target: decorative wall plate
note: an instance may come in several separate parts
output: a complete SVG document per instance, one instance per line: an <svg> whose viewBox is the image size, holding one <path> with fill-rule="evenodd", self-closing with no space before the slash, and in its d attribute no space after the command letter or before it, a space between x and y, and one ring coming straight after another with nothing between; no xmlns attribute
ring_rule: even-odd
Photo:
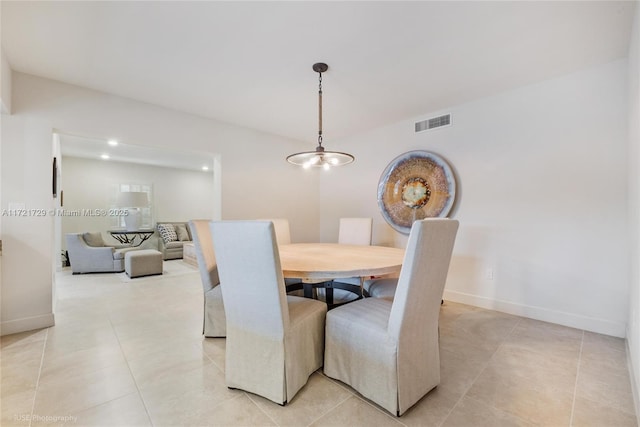
<svg viewBox="0 0 640 427"><path fill-rule="evenodd" d="M395 158L386 168L382 174L378 186L378 203L384 218L395 230L404 234L409 234L413 221L431 217L447 217L454 203L456 185L453 173L447 162L439 156L429 151L416 150L405 153Z"/></svg>

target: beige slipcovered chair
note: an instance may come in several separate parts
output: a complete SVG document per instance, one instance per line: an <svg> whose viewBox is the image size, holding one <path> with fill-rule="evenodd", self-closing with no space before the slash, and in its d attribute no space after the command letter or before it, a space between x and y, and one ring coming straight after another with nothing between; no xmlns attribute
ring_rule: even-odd
<svg viewBox="0 0 640 427"><path fill-rule="evenodd" d="M226 311L227 329L225 374L227 386L254 393L280 404L288 403L306 383L310 375L322 366L324 343L324 323L326 312L326 304L315 300L286 295L274 226L271 221L221 221L211 225Z"/></svg>
<svg viewBox="0 0 640 427"><path fill-rule="evenodd" d="M259 221L271 221L274 226L277 243L279 245L291 244L291 240L290 227L288 219L282 218L276 219L259 219ZM302 280L297 278L286 278L285 282L288 292L302 297Z"/></svg>
<svg viewBox="0 0 640 427"><path fill-rule="evenodd" d="M211 220L190 220L189 226L193 240L204 292L204 310L203 331L204 337L226 337L226 323L225 312L214 249L210 226Z"/></svg>
<svg viewBox="0 0 640 427"><path fill-rule="evenodd" d="M372 218L340 218L339 227L338 243L342 244L365 245L371 245L372 231Z"/></svg>
<svg viewBox="0 0 640 427"><path fill-rule="evenodd" d="M372 218L340 218L339 225L338 244L363 245L371 245L372 233ZM362 287L365 279L358 277L334 279L335 290L327 289L318 289L318 294L321 298L324 294L326 300L332 305L335 303L339 304L359 298L354 292L355 287Z"/></svg>
<svg viewBox="0 0 640 427"><path fill-rule="evenodd" d="M397 289L398 279L396 278L384 278L380 279L374 279L365 281L365 287L370 297L387 299L391 301L394 299L396 290Z"/></svg>
<svg viewBox="0 0 640 427"><path fill-rule="evenodd" d="M291 244L291 240L290 227L288 219L282 218L275 219L260 219L257 221L271 221L274 226L276 239L278 245Z"/></svg>
<svg viewBox="0 0 640 427"><path fill-rule="evenodd" d="M438 218L415 221L412 227L394 301L376 298L367 298L337 308L328 312L326 321L324 374L348 384L364 396L399 417L440 382L440 369L438 331L439 307L444 288L459 221Z"/></svg>

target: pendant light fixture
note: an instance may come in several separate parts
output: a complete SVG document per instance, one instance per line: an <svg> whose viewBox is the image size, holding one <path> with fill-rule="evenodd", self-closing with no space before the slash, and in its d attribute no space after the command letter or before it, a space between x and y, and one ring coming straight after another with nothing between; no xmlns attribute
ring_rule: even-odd
<svg viewBox="0 0 640 427"><path fill-rule="evenodd" d="M333 166L345 165L351 163L355 160L353 156L347 153L331 151L326 151L322 144L322 74L328 70L328 65L324 63L317 63L313 65L313 70L319 74L319 120L318 145L314 151L301 152L290 155L285 159L290 163L301 166L306 169L312 167L321 167L326 170L330 169Z"/></svg>

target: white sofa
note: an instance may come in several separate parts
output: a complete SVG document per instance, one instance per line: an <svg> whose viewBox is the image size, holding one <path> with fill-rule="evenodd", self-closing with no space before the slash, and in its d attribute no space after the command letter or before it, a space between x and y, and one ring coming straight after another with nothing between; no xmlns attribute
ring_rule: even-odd
<svg viewBox="0 0 640 427"><path fill-rule="evenodd" d="M124 256L126 252L137 249L128 246L124 247L106 246L103 241L100 233L70 233L66 235L67 250L73 274L103 272L120 272L124 271Z"/></svg>
<svg viewBox="0 0 640 427"><path fill-rule="evenodd" d="M183 257L183 245L186 243L193 243L193 239L190 233L188 222L158 222L156 226L159 235L158 240L158 249L163 255L163 260L182 259ZM178 233L174 240L169 240L164 236L160 226L164 225L170 225L176 232L179 227L187 234Z"/></svg>

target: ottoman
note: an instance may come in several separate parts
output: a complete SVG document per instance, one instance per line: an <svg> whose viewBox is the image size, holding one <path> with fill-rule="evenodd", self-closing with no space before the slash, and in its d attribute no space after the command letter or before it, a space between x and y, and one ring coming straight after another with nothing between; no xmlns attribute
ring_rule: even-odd
<svg viewBox="0 0 640 427"><path fill-rule="evenodd" d="M125 270L127 275L132 278L137 277L162 274L163 272L163 266L162 253L155 250L148 250L138 250L130 251L125 253Z"/></svg>

